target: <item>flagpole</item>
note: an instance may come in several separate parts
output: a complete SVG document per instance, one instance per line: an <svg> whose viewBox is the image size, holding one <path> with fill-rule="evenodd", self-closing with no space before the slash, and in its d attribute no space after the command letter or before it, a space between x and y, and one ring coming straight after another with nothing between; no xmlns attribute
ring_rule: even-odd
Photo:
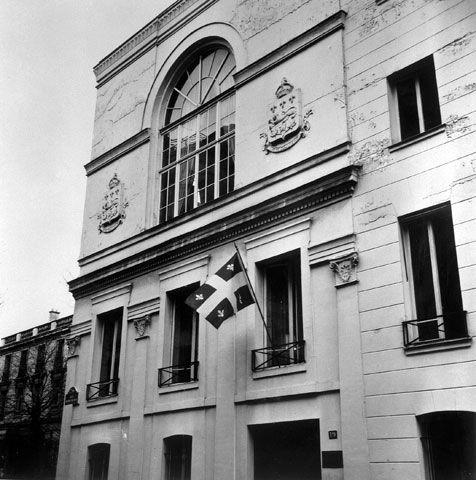
<svg viewBox="0 0 476 480"><path fill-rule="evenodd" d="M273 342L270 334L267 327L261 307L254 290L252 286L245 266L242 259L241 254L235 242L234 243L235 249L236 249L239 262L242 269L245 275L246 280L249 288L259 312L263 324L269 341L272 348L273 346Z"/></svg>

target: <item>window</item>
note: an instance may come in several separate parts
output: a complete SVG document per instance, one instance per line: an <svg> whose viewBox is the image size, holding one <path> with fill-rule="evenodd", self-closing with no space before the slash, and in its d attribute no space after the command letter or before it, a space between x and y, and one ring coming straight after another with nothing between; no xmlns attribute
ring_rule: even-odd
<svg viewBox="0 0 476 480"><path fill-rule="evenodd" d="M473 480L476 476L476 457L474 453L476 449L476 414L472 412L454 411L446 411L426 414L418 417L424 453L426 480L448 480L452 479L465 480Z"/></svg>
<svg viewBox="0 0 476 480"><path fill-rule="evenodd" d="M0 421L4 420L5 414L6 400L7 396L7 392L5 391L0 391Z"/></svg>
<svg viewBox="0 0 476 480"><path fill-rule="evenodd" d="M101 349L99 361L99 382L88 385L87 400L91 400L100 397L105 397L118 394L119 373L119 368L121 345L122 323L123 312L122 308L98 316L98 330L101 335Z"/></svg>
<svg viewBox="0 0 476 480"><path fill-rule="evenodd" d="M162 223L232 191L234 187L234 160L235 102L232 76L236 68L233 55L224 47L215 47L202 51L193 57L171 91L165 114L164 127L161 131L162 146L161 151L159 223Z"/></svg>
<svg viewBox="0 0 476 480"><path fill-rule="evenodd" d="M451 211L450 205L444 205L409 217L402 220L406 274L412 301L412 312L415 320L404 323L405 346L421 342L433 340L444 340L467 337L465 313L462 308L462 302Z"/></svg>
<svg viewBox="0 0 476 480"><path fill-rule="evenodd" d="M107 480L108 476L108 472L110 452L110 445L105 443L88 446L89 473L88 480Z"/></svg>
<svg viewBox="0 0 476 480"><path fill-rule="evenodd" d="M2 377L1 381L4 382L8 382L10 377L11 359L11 354L5 356L4 364L2 373Z"/></svg>
<svg viewBox="0 0 476 480"><path fill-rule="evenodd" d="M27 366L28 350L22 350L20 356L20 360L18 372L17 377L21 378L26 376L27 374Z"/></svg>
<svg viewBox="0 0 476 480"><path fill-rule="evenodd" d="M35 370L35 374L40 374L44 373L45 366L46 346L47 345L43 344L38 346L37 351L36 363Z"/></svg>
<svg viewBox="0 0 476 480"><path fill-rule="evenodd" d="M191 476L192 437L188 435L177 435L164 439L165 469L165 480L190 480Z"/></svg>
<svg viewBox="0 0 476 480"><path fill-rule="evenodd" d="M267 347L253 352L253 369L257 370L268 367L285 365L295 363L300 363L304 361L304 348L302 320L301 287L300 256L298 251L281 256L260 265L263 279L264 317L267 331L265 331Z"/></svg>
<svg viewBox="0 0 476 480"><path fill-rule="evenodd" d="M176 383L184 383L198 380L198 314L186 304L185 300L192 292L198 288L198 284L170 294L172 319L171 326L170 366L159 370L159 386L164 386Z"/></svg>
<svg viewBox="0 0 476 480"><path fill-rule="evenodd" d="M388 79L391 100L392 124L392 137L396 142L404 140L429 130L441 124L441 118L433 57L430 56L392 75Z"/></svg>
<svg viewBox="0 0 476 480"><path fill-rule="evenodd" d="M63 369L64 348L64 339L61 339L57 341L54 362L54 368L55 370L59 370Z"/></svg>
<svg viewBox="0 0 476 480"><path fill-rule="evenodd" d="M15 409L16 413L20 411L23 405L25 393L25 389L24 384L20 383L18 383L16 387Z"/></svg>

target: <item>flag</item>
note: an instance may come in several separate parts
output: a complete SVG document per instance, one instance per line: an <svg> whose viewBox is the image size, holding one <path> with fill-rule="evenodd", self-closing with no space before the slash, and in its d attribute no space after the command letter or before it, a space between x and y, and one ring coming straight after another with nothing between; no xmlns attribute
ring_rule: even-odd
<svg viewBox="0 0 476 480"><path fill-rule="evenodd" d="M205 317L217 330L223 321L234 314L254 302L253 297L238 252L201 286L193 293L186 298L185 303L195 310L201 315Z"/></svg>

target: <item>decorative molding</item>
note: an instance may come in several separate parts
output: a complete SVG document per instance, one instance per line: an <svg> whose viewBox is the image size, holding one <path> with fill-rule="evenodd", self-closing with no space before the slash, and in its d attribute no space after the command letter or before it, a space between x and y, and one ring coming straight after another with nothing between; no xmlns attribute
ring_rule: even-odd
<svg viewBox="0 0 476 480"><path fill-rule="evenodd" d="M310 230L311 222L311 218L304 218L292 223L274 229L270 229L259 235L244 241L247 251L275 241L301 232Z"/></svg>
<svg viewBox="0 0 476 480"><path fill-rule="evenodd" d="M68 358L70 358L78 355L77 350L79 348L81 341L81 337L79 336L75 336L67 339L66 338L67 354Z"/></svg>
<svg viewBox="0 0 476 480"><path fill-rule="evenodd" d="M77 337L90 334L91 332L92 320L90 319L88 320L77 324L73 324L71 327L71 334L70 332L71 337Z"/></svg>
<svg viewBox="0 0 476 480"><path fill-rule="evenodd" d="M331 34L344 28L344 23L347 12L340 10L302 34L294 38L248 66L234 74L236 88L238 88L269 70L312 45Z"/></svg>
<svg viewBox="0 0 476 480"><path fill-rule="evenodd" d="M102 60L93 68L98 83L98 87L110 80L115 75L120 71L152 48L160 43L187 24L194 18L199 15L206 9L219 0L179 0L165 10L158 16ZM177 18L183 13L198 3L200 4L194 9L189 11L180 19Z"/></svg>
<svg viewBox="0 0 476 480"><path fill-rule="evenodd" d="M349 234L336 239L331 240L324 243L311 245L308 247L309 261L310 267L315 267L333 260L336 258L340 258L351 254L355 252L355 234Z"/></svg>
<svg viewBox="0 0 476 480"><path fill-rule="evenodd" d="M124 186L117 177L117 173L115 173L108 185L109 189L105 194L101 212L97 217L99 221L98 229L100 233L109 233L115 230L123 221L126 215L125 210L129 203L124 198Z"/></svg>
<svg viewBox="0 0 476 480"><path fill-rule="evenodd" d="M129 283L121 286L116 286L91 297L91 302L93 305L104 302L123 295L130 294L132 289L132 285L133 284Z"/></svg>
<svg viewBox="0 0 476 480"><path fill-rule="evenodd" d="M164 224L157 225L129 238L79 259L79 266L82 267L119 252L125 249L156 237L158 233L165 235L171 230L180 225L189 223L190 219L195 216L202 216L213 211L215 213L226 206L232 204L236 204L246 198L252 198L254 194L272 186L276 184L281 183L316 166L340 156L347 154L350 150L350 142L347 141L334 147L312 156L284 170L279 171L236 190L226 196L205 204L185 215L179 216ZM361 166L354 166L357 180L357 173Z"/></svg>
<svg viewBox="0 0 476 480"><path fill-rule="evenodd" d="M100 169L112 163L150 141L150 129L146 128L131 137L113 148L92 160L87 164L85 165L86 175L88 176Z"/></svg>
<svg viewBox="0 0 476 480"><path fill-rule="evenodd" d="M139 319L145 316L150 316L159 312L160 308L160 296L152 299L141 302L128 307L128 321Z"/></svg>
<svg viewBox="0 0 476 480"><path fill-rule="evenodd" d="M308 212L351 196L358 179L358 167L348 166L279 196L248 209L219 220L194 231L193 235L188 234L177 237L116 263L85 275L69 282L70 290L77 299L104 288L169 265L248 235L253 231L257 233L266 229L271 225L277 226L297 217L304 215Z"/></svg>
<svg viewBox="0 0 476 480"><path fill-rule="evenodd" d="M140 339L141 338L147 338L148 336L146 334L151 323L151 317L150 315L146 315L145 317L139 318L134 319L133 322L136 332L137 336L136 335L136 340Z"/></svg>
<svg viewBox="0 0 476 480"><path fill-rule="evenodd" d="M283 78L275 93L276 101L269 105L268 133L260 133L260 138L264 139L263 151L267 154L271 152L277 153L288 149L297 143L300 139L305 137L310 129L310 124L307 119L313 113L312 108L302 115L302 93L300 89L294 90L294 86L288 82L286 78Z"/></svg>
<svg viewBox="0 0 476 480"><path fill-rule="evenodd" d="M346 285L356 283L357 279L356 270L356 266L359 261L359 256L357 252L352 253L352 254L332 260L329 265L331 269L336 275L336 287L340 287Z"/></svg>
<svg viewBox="0 0 476 480"><path fill-rule="evenodd" d="M161 282L168 279L173 277L190 271L195 269L204 267L208 265L210 259L210 255L206 255L182 263L173 265L165 269L161 270L158 274Z"/></svg>

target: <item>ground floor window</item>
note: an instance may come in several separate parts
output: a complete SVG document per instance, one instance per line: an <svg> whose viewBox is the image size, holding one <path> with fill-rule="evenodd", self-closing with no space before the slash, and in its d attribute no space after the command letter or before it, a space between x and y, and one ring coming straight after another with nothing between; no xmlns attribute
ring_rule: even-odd
<svg viewBox="0 0 476 480"><path fill-rule="evenodd" d="M164 480L190 480L191 474L192 437L188 435L176 435L164 439L165 471Z"/></svg>
<svg viewBox="0 0 476 480"><path fill-rule="evenodd" d="M105 443L100 443L93 445L89 446L88 450L89 468L89 473L88 480L108 480L108 473L110 450L110 445Z"/></svg>
<svg viewBox="0 0 476 480"><path fill-rule="evenodd" d="M249 426L253 446L254 466L254 480L321 480L321 474L319 424L319 420L304 420L306 421L286 422Z"/></svg>
<svg viewBox="0 0 476 480"><path fill-rule="evenodd" d="M419 418L419 422L421 430L421 436L425 458L426 480L472 480L476 478L476 414L471 412L437 412L424 415Z"/></svg>

